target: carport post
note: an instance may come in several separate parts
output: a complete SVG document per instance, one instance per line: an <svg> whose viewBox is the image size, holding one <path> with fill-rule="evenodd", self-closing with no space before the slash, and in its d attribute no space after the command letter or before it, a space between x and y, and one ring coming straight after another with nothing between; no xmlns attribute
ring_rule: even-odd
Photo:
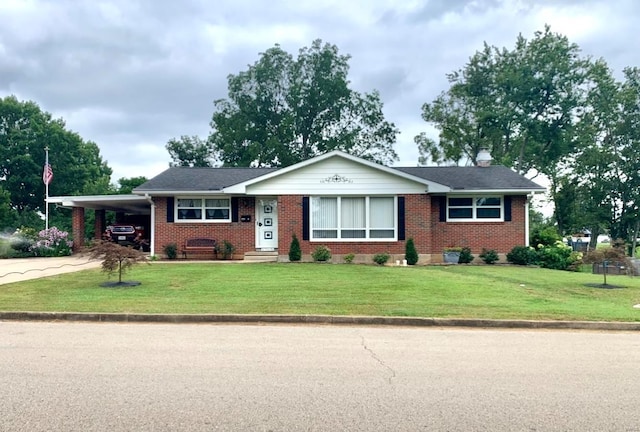
<svg viewBox="0 0 640 432"><path fill-rule="evenodd" d="M72 222L73 244L73 251L76 252L80 251L84 246L84 233L85 229L84 216L84 207L72 207Z"/></svg>
<svg viewBox="0 0 640 432"><path fill-rule="evenodd" d="M102 234L105 230L106 220L106 211L103 209L99 210L95 210L94 233L94 239L98 240L102 238Z"/></svg>

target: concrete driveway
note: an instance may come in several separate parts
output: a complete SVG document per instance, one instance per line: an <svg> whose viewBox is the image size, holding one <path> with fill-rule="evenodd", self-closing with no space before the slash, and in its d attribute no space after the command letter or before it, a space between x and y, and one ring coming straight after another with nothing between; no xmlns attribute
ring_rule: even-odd
<svg viewBox="0 0 640 432"><path fill-rule="evenodd" d="M4 259L0 260L0 285L43 277L100 267L101 262L97 260L90 260L88 256L84 255L73 255L66 257L28 258L14 259Z"/></svg>

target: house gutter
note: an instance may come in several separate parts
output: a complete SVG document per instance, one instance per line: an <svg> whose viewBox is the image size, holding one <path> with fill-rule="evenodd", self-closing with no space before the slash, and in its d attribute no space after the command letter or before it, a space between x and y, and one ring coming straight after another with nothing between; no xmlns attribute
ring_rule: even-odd
<svg viewBox="0 0 640 432"><path fill-rule="evenodd" d="M151 208L150 221L150 255L153 256L155 255L155 215L156 209L155 204L153 200L149 194L145 193L144 197L149 203Z"/></svg>
<svg viewBox="0 0 640 432"><path fill-rule="evenodd" d="M527 194L527 198L525 201L525 236L524 243L526 247L530 247L530 242L529 240L530 236L529 232L530 228L529 211L530 205L530 201L533 196L533 194L529 194L528 196Z"/></svg>

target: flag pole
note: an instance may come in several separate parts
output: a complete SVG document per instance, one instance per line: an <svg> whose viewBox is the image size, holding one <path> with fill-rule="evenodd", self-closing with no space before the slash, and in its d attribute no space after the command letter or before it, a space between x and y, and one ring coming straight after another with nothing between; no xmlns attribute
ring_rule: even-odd
<svg viewBox="0 0 640 432"><path fill-rule="evenodd" d="M49 185L49 181L45 181L45 229L48 230L49 226L48 204ZM45 160L45 170L46 170L49 164L49 147L45 145L45 151L46 155Z"/></svg>

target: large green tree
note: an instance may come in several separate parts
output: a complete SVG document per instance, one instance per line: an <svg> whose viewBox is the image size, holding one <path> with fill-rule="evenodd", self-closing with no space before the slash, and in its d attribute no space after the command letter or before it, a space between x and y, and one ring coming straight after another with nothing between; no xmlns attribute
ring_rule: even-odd
<svg viewBox="0 0 640 432"><path fill-rule="evenodd" d="M569 42L566 37L552 32L547 26L544 31L536 32L532 41L519 36L513 49L497 48L485 44L484 48L473 55L465 67L448 75L451 87L432 102L423 104L422 117L439 131L438 142L423 133L415 138L423 161L430 159L434 162L474 163L480 148L488 148L496 162L512 167L522 174L533 170L554 179L558 174L558 163L573 150L572 129L585 97L583 87L590 61L580 57L578 46Z"/></svg>
<svg viewBox="0 0 640 432"><path fill-rule="evenodd" d="M213 149L211 143L202 139L197 136L192 136L182 135L179 139L173 138L169 140L165 147L171 156L170 166L201 167L209 167L214 166L215 158Z"/></svg>
<svg viewBox="0 0 640 432"><path fill-rule="evenodd" d="M629 68L624 70L624 82L616 82L611 71L603 60L597 60L590 69L586 100L575 129L576 150L567 160L566 171L554 192L556 205L555 213L558 224L565 232L586 227L593 233L592 242L594 247L596 236L602 232L608 232L612 237L634 242L640 228L640 162L637 156L640 152L640 74L639 69Z"/></svg>
<svg viewBox="0 0 640 432"><path fill-rule="evenodd" d="M326 152L337 149L378 162L389 163L398 159L393 147L398 131L394 124L385 120L379 93L375 91L362 94L348 87L349 56L340 54L336 46L317 40L309 47L301 48L296 59L277 45L261 54L259 59L245 71L228 77L228 99L215 100L215 110L212 117L210 141L225 166L287 166Z"/></svg>
<svg viewBox="0 0 640 432"><path fill-rule="evenodd" d="M118 179L119 188L117 190L117 194L131 194L134 189L149 180L143 176L137 176L139 177L123 178Z"/></svg>
<svg viewBox="0 0 640 432"><path fill-rule="evenodd" d="M49 195L68 195L103 192L108 187L111 170L103 160L96 144L82 139L79 135L66 129L63 119L53 119L51 114L41 110L37 103L20 101L14 96L0 97L0 187L9 194L12 219L19 224L35 225L39 219L38 214L44 213L45 186L42 180L42 175L45 158L45 147L49 147L49 161L53 169L54 176L49 188ZM53 217L58 210L51 207L50 211ZM9 225L0 228L11 228Z"/></svg>

